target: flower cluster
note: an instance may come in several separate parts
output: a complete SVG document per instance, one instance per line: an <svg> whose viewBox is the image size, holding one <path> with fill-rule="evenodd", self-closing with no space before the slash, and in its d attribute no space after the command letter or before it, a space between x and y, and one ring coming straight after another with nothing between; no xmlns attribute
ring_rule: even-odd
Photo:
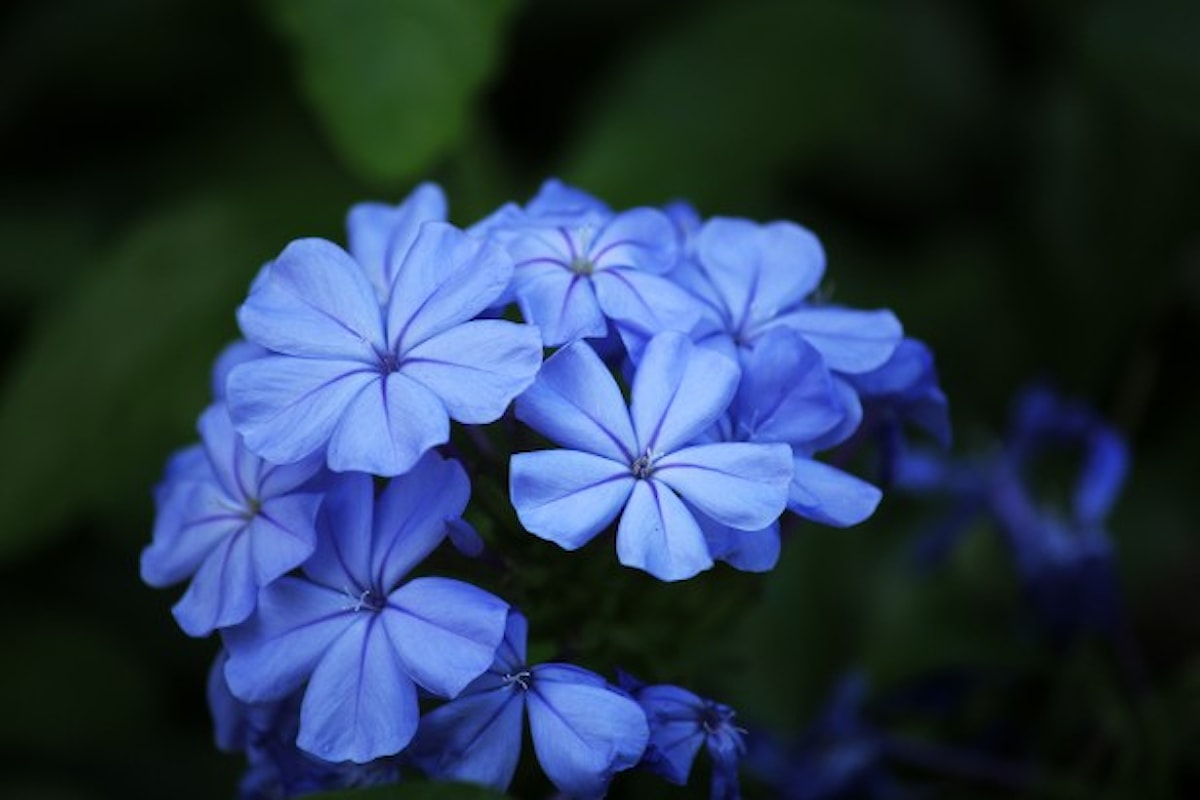
<svg viewBox="0 0 1200 800"><path fill-rule="evenodd" d="M667 582L689 579L721 560L740 570L767 572L778 560L784 514L839 528L865 520L880 502L880 489L817 457L856 435L867 404L940 430L946 406L930 369L910 377L913 347L892 312L839 308L820 297L825 257L817 238L795 223L700 217L686 204L617 211L583 192L551 180L524 206L508 204L465 230L448 223L445 196L434 184L420 185L401 205L359 204L349 212L347 249L319 238L294 241L260 271L236 315L244 338L221 355L214 371L214 402L199 419L200 443L172 456L157 492L154 538L142 555L142 578L156 587L191 580L174 612L181 628L192 637L218 633L223 646L208 688L221 747L245 752L251 764L242 789L246 797L288 797L314 790L396 780L404 769L506 789L516 772L526 716L539 764L550 781L571 797L603 796L614 774L639 764L682 784L702 743L714 761L713 797L738 797L737 767L744 745L729 708L672 685L614 684L570 663L526 663L526 616L492 592L467 581L424 573L428 557L447 540L468 556L485 547L465 518L479 461L507 475L510 502L524 530L573 551L614 526L618 561ZM513 452L535 433L550 447ZM503 552L499 529L487 544Z"/></svg>

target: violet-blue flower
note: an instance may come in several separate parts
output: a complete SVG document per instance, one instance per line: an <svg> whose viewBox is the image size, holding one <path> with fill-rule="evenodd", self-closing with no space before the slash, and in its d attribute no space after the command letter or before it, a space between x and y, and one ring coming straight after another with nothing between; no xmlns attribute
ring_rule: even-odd
<svg viewBox="0 0 1200 800"><path fill-rule="evenodd" d="M647 685L627 675L621 675L622 686L629 691L645 711L650 726L650 739L643 761L647 768L674 784L685 785L701 745L705 747L711 759L713 768L710 797L714 800L738 800L741 796L738 774L739 762L746 750L744 739L745 731L736 725L734 710L725 704L703 698L684 688L667 684Z"/></svg>
<svg viewBox="0 0 1200 800"><path fill-rule="evenodd" d="M371 476L354 472L334 480L318 517L318 546L298 577L284 577L261 591L257 612L244 624L222 632L230 657L224 673L234 695L247 703L279 700L305 685L297 745L324 760L365 762L398 752L409 742L418 724L417 684L439 696L452 697L487 669L503 636L508 608L503 601L467 583L439 577L404 578L447 536L447 523L462 515L470 487L461 465L430 452L403 476L391 480L376 500Z"/></svg>
<svg viewBox="0 0 1200 800"><path fill-rule="evenodd" d="M646 718L638 704L594 673L572 665L552 663L529 666L526 662L527 621L516 611L510 615L506 635L493 666L456 699L424 715L409 754L430 776L479 783L503 791L509 786L519 761L524 717L528 711L530 732L537 757L548 778L564 793L579 798L603 796L614 773L632 767L641 758L649 736Z"/></svg>
<svg viewBox="0 0 1200 800"><path fill-rule="evenodd" d="M656 209L640 208L616 214L584 193L554 182L548 184L523 211L512 210L495 216L486 228L491 236L504 244L514 258L513 291L525 320L540 327L546 344L555 346L583 337L603 337L608 330L609 322L634 329L646 338L664 329L687 331L699 317L696 301L665 277L679 262L675 230L666 216Z"/></svg>
<svg viewBox="0 0 1200 800"><path fill-rule="evenodd" d="M817 238L806 229L791 222L782 221L759 225L748 220L717 217L707 220L694 239L695 257L671 276L703 302L704 315L693 336L699 342L733 356L771 328L786 327L799 332L819 352L832 370L842 373L861 373L878 367L889 358L902 336L901 326L890 310L862 311L812 303L810 297L818 287L825 270L825 254Z"/></svg>
<svg viewBox="0 0 1200 800"><path fill-rule="evenodd" d="M622 564L642 569L663 580L686 579L711 566L712 559L702 531L688 505L731 529L755 531L772 524L784 509L792 470L791 448L783 444L725 443L692 444L726 409L738 386L738 365L718 353L694 346L685 335L668 332L652 338L635 373L628 408L615 380L586 342L571 344L548 359L537 381L516 402L517 417L566 449L515 454L511 460L510 495L524 528L569 550L580 548L618 517L617 552Z"/></svg>
<svg viewBox="0 0 1200 800"><path fill-rule="evenodd" d="M505 291L513 265L502 249L438 221L423 221L414 235L411 227L419 215L403 216L382 267L377 268L378 244L357 246L365 265L328 241L308 238L293 242L269 265L237 313L245 338L272 351L271 355L241 364L230 372L227 387L232 416L251 450L272 461L286 464L316 452L325 453L330 469L393 476L407 471L425 451L448 440L450 418L465 423L487 423L499 418L514 396L530 384L541 362L541 342L537 329L497 319L473 319Z"/></svg>
<svg viewBox="0 0 1200 800"><path fill-rule="evenodd" d="M202 444L181 452L169 462L164 480L156 492L157 511L152 542L141 554L141 578L152 586L167 586L191 577L190 586L172 610L181 628L191 636L206 636L214 630L242 622L254 611L258 590L299 565L312 554L316 543L315 522L321 494L305 486L321 468L321 462L311 459L283 467L268 463L249 452L232 426L224 404L215 404L207 409L198 421Z"/></svg>

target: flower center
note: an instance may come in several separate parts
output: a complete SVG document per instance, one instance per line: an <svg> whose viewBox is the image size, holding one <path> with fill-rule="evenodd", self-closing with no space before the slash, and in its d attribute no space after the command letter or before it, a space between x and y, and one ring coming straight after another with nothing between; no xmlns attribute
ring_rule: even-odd
<svg viewBox="0 0 1200 800"><path fill-rule="evenodd" d="M381 592L374 592L370 589L363 589L357 595L350 588L344 588L344 592L350 599L352 603L346 606L346 609L355 612L363 611L378 612L382 610L386 604L386 597Z"/></svg>
<svg viewBox="0 0 1200 800"><path fill-rule="evenodd" d="M733 716L732 712L710 703L705 706L700 719L701 726L706 733L710 735L717 733L726 727L730 723Z"/></svg>
<svg viewBox="0 0 1200 800"><path fill-rule="evenodd" d="M653 474L655 456L649 451L648 451L637 458L631 465L631 471L636 478L641 479L647 479Z"/></svg>
<svg viewBox="0 0 1200 800"><path fill-rule="evenodd" d="M515 673L508 673L503 676L503 681L505 686L512 687L516 686L522 691L527 691L533 677L529 670L521 670Z"/></svg>
<svg viewBox="0 0 1200 800"><path fill-rule="evenodd" d="M242 520L249 521L259 514L262 508L262 504L261 500L255 497L246 498L246 504L241 514Z"/></svg>
<svg viewBox="0 0 1200 800"><path fill-rule="evenodd" d="M577 275L585 276L589 276L594 272L595 265L587 256L577 255L571 261L568 266L571 272Z"/></svg>
<svg viewBox="0 0 1200 800"><path fill-rule="evenodd" d="M392 353L379 354L379 369L381 373L386 374L394 373L400 370L400 360L396 354Z"/></svg>

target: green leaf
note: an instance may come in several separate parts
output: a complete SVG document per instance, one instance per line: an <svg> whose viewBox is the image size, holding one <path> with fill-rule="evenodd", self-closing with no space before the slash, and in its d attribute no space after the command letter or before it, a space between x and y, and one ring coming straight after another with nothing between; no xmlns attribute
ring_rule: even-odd
<svg viewBox="0 0 1200 800"><path fill-rule="evenodd" d="M464 133L472 103L495 63L505 24L516 4L510 0L360 0L348 3L328 0L268 0L269 14L296 54L301 87L342 157L365 178L392 182L411 177L445 154Z"/></svg>
<svg viewBox="0 0 1200 800"><path fill-rule="evenodd" d="M0 397L0 475L0 559L42 542L47 534L84 512L102 508L141 506L149 517L150 489L168 452L194 438L194 422L208 395L209 367L221 345L237 336L233 312L259 265L278 250L277 229L264 222L260 203L201 200L152 217L65 293L31 333L29 344L12 366Z"/></svg>
<svg viewBox="0 0 1200 800"><path fill-rule="evenodd" d="M978 107L979 76L957 20L944 18L931 3L905 4L904 9L830 0L812 0L802 3L771 2L718 4L682 16L667 34L624 56L614 79L589 106L578 135L579 143L563 172L565 178L618 204L684 196L708 212L733 207L746 214L750 196L759 196L786 179L786 170L827 165L830 158L841 158L860 166L864 153L887 168L935 161L959 114Z"/></svg>
<svg viewBox="0 0 1200 800"><path fill-rule="evenodd" d="M398 785L306 795L313 800L503 800L509 796L477 785L451 782L406 781Z"/></svg>

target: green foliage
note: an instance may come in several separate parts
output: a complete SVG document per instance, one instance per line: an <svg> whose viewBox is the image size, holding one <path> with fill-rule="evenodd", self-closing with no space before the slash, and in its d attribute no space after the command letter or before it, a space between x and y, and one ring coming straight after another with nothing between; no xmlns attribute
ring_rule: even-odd
<svg viewBox="0 0 1200 800"><path fill-rule="evenodd" d="M296 53L298 77L302 90L341 156L361 175L376 182L411 180L456 144L469 123L476 94L489 77L496 63L506 22L516 4L511 0L359 0L349 3L326 0L269 0L266 5L271 17Z"/></svg>

